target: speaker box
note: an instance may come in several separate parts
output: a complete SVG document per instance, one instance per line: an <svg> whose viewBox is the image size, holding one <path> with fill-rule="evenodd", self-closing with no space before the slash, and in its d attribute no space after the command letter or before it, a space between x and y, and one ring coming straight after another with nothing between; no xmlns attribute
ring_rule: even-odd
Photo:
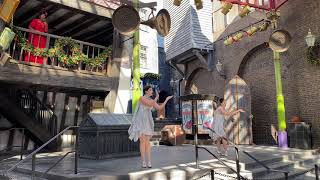
<svg viewBox="0 0 320 180"><path fill-rule="evenodd" d="M186 137L185 133L182 128L181 125L166 125L161 131L161 143L167 145L182 145L185 141Z"/></svg>

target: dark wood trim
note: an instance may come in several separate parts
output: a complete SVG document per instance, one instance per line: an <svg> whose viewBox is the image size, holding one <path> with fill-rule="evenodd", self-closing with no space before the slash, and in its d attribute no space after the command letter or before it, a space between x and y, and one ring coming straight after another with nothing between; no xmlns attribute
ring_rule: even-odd
<svg viewBox="0 0 320 180"><path fill-rule="evenodd" d="M29 24L32 19L38 16L42 8L44 8L48 9L52 7L52 5L49 5L45 3L40 3L40 4L32 8L31 8L26 12L17 17L14 18L18 20L13 24L23 27L23 25L28 24Z"/></svg>
<svg viewBox="0 0 320 180"><path fill-rule="evenodd" d="M84 16L79 18L72 22L66 25L61 27L58 29L54 29L52 33L52 34L61 35L66 31L71 29L71 30L75 28L80 24L84 22L89 18L87 17L84 15Z"/></svg>
<svg viewBox="0 0 320 180"><path fill-rule="evenodd" d="M76 33L78 33L85 30L89 27L99 22L101 20L97 19L93 18L95 19L89 19L86 21L84 21L77 26L72 29L67 30L60 35L64 36L71 36Z"/></svg>
<svg viewBox="0 0 320 180"><path fill-rule="evenodd" d="M23 8L23 6L29 1L27 0L21 0L19 4L17 9Z"/></svg>
<svg viewBox="0 0 320 180"><path fill-rule="evenodd" d="M54 0L42 0L48 2L53 3L59 6L74 12L74 13L78 13L86 15L89 18L93 17L101 19L111 19L112 17L112 13L115 11L112 9L108 8L94 4L88 1L69 0L68 1ZM87 8L81 9L81 8L83 5L90 8L85 9ZM83 3L85 4L80 4ZM80 9L79 7L80 5Z"/></svg>
<svg viewBox="0 0 320 180"><path fill-rule="evenodd" d="M48 22L49 29L51 29L58 25L59 24L64 22L68 19L73 17L74 16L78 14L73 13L75 12L70 11L66 13L60 17L50 22Z"/></svg>
<svg viewBox="0 0 320 180"><path fill-rule="evenodd" d="M76 39L83 39L85 41L93 38L102 34L104 34L111 29L113 30L114 29L112 25L111 27L108 23L108 25L106 25L98 29L106 29L102 31L102 30L97 33L97 30L93 30L83 34L75 36Z"/></svg>
<svg viewBox="0 0 320 180"><path fill-rule="evenodd" d="M66 116L67 112L66 105L68 105L69 101L69 94L66 94L65 97L64 104L63 108L64 107L63 111L60 125L60 129L59 132L60 132L65 128Z"/></svg>

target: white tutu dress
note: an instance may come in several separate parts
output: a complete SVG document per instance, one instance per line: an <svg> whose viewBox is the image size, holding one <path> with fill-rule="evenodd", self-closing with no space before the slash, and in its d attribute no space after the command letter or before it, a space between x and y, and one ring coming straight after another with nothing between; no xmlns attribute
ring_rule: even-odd
<svg viewBox="0 0 320 180"><path fill-rule="evenodd" d="M225 118L223 114L221 112L221 107L219 107L215 110L213 119L212 124L213 130L214 130L216 134L215 134L212 132L209 133L209 134L213 139L218 138L218 136L222 137L226 137L226 134L224 128L224 124Z"/></svg>
<svg viewBox="0 0 320 180"><path fill-rule="evenodd" d="M151 110L153 108L143 105L139 100L139 102L133 116L132 123L128 131L129 135L129 139L134 141L136 142L142 134L146 135L151 136L154 134L154 123Z"/></svg>

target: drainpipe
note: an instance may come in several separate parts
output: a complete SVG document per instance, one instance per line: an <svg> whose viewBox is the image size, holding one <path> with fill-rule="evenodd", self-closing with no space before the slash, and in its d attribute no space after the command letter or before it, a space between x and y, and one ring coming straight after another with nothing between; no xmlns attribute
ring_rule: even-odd
<svg viewBox="0 0 320 180"><path fill-rule="evenodd" d="M181 98L181 83L184 79L185 78L181 78L180 80L179 78L178 84L178 88L179 102L179 112L178 117L182 117L182 108L181 110L182 104L180 96Z"/></svg>

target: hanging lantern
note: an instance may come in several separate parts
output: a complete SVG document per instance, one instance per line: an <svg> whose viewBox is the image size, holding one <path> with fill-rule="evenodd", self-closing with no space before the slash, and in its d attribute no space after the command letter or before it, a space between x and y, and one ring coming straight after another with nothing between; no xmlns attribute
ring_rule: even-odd
<svg viewBox="0 0 320 180"><path fill-rule="evenodd" d="M250 6L246 5L246 7L245 5L239 14L240 17L242 18L248 15L251 11L250 10Z"/></svg>
<svg viewBox="0 0 320 180"><path fill-rule="evenodd" d="M237 33L233 38L233 39L235 42L240 41L243 36L243 33L241 32Z"/></svg>
<svg viewBox="0 0 320 180"><path fill-rule="evenodd" d="M202 0L194 0L195 5L197 10L199 10L203 8L203 4Z"/></svg>
<svg viewBox="0 0 320 180"><path fill-rule="evenodd" d="M174 0L173 4L176 6L180 6L182 0Z"/></svg>
<svg viewBox="0 0 320 180"><path fill-rule="evenodd" d="M248 36L252 36L254 34L258 31L258 28L256 27L251 27L250 29L246 31L246 32Z"/></svg>
<svg viewBox="0 0 320 180"><path fill-rule="evenodd" d="M2 18L5 22L9 23L12 19L12 17L18 6L20 2L20 0L4 0L4 1L1 6L0 9L0 14L1 20Z"/></svg>
<svg viewBox="0 0 320 180"><path fill-rule="evenodd" d="M10 28L6 27L1 34L0 39L0 46L1 46L3 51L6 51L9 47L12 41L15 36L15 34Z"/></svg>
<svg viewBox="0 0 320 180"><path fill-rule="evenodd" d="M229 13L229 12L232 8L233 4L228 2L227 2L223 4L221 12L225 15Z"/></svg>
<svg viewBox="0 0 320 180"><path fill-rule="evenodd" d="M234 41L232 37L228 37L224 42L224 43L226 46L231 45Z"/></svg>
<svg viewBox="0 0 320 180"><path fill-rule="evenodd" d="M263 24L259 26L259 31L266 31L268 28L270 24L269 22L264 22Z"/></svg>

